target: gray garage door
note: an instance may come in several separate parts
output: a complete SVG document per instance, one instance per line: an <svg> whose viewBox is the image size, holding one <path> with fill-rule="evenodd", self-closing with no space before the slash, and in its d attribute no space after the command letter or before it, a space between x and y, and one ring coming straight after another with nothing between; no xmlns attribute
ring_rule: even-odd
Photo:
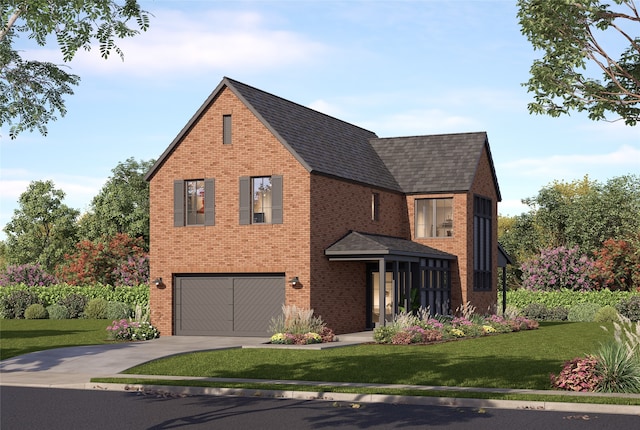
<svg viewBox="0 0 640 430"><path fill-rule="evenodd" d="M279 315L282 311L282 305L285 299L285 279L283 275L228 276L205 275L201 276L177 276L174 283L175 335L223 335L246 336L264 336L269 334L268 329L271 318Z"/></svg>

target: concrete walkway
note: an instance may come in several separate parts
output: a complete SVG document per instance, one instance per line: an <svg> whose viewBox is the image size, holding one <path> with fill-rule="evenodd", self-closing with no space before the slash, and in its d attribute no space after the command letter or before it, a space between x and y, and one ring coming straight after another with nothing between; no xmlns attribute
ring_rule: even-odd
<svg viewBox="0 0 640 430"><path fill-rule="evenodd" d="M603 413L633 415L640 415L640 406L630 406L524 401L511 401L453 398L350 394L323 392L323 386L358 387L377 387L422 390L436 390L533 394L558 394L558 392L527 390L496 389L341 383L309 381L258 381L245 379L195 378L143 375L124 375L119 373L134 366L156 359L189 352L235 348L283 348L324 349L373 342L373 332L339 335L339 341L334 343L299 346L267 344L269 338L251 337L221 337L175 336L163 337L151 341L62 348L36 352L0 361L0 385L34 387L162 392L177 395L234 395L326 400L352 402L376 402L403 403L465 407L549 410L585 413ZM258 383L265 382L297 385L318 386L317 390L313 392L184 387L91 383L91 377L135 377L141 379L193 379L213 381ZM597 396L602 394L561 392L562 395ZM606 395L639 398L638 395Z"/></svg>

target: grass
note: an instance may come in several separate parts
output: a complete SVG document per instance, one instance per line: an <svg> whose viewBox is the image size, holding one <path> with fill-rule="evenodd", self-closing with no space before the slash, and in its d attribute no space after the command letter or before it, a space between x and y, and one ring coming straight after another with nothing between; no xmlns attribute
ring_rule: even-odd
<svg viewBox="0 0 640 430"><path fill-rule="evenodd" d="M601 329L599 323L546 323L541 325L541 329L430 345L368 345L320 350L280 349L237 349L191 353L157 360L129 369L124 373L133 374L225 378L266 379L366 383L525 389L545 390L549 388L549 374L559 372L564 361L595 351L599 344L612 336Z"/></svg>
<svg viewBox="0 0 640 430"><path fill-rule="evenodd" d="M237 349L184 354L153 361L127 370L128 374L160 375L157 379L117 378L95 378L93 382L108 382L126 384L192 386L263 390L292 390L316 392L345 392L361 394L455 397L513 400L579 402L628 405L640 405L640 398L606 396L588 397L557 393L547 395L477 391L427 390L372 387L346 387L300 383L295 385L274 383L273 380L317 381L464 387L531 389L549 389L549 373L558 373L564 361L593 352L612 335L601 329L599 323L542 323L539 330L521 332L424 346L367 345L321 350L275 349ZM34 351L62 347L111 343L106 338L107 320L0 320L0 357L4 359ZM164 380L162 375L228 378L263 379L265 383L195 380Z"/></svg>
<svg viewBox="0 0 640 430"><path fill-rule="evenodd" d="M24 354L41 350L74 346L113 343L107 339L106 328L111 321L105 320L78 319L62 320L22 320L0 319L0 359L5 359Z"/></svg>

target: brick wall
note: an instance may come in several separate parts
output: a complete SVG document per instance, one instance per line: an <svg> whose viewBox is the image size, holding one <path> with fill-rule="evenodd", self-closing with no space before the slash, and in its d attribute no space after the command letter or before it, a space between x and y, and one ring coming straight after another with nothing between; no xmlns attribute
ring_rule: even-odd
<svg viewBox="0 0 640 430"><path fill-rule="evenodd" d="M150 278L163 277L164 288L151 287L151 321L158 326L164 336L171 334L173 327L173 275L188 273L285 273L286 279L298 275L303 285L309 285L309 231L310 175L237 98L226 88L195 124L150 180L150 207L151 219L150 242ZM283 225L239 225L239 177L244 176L283 175ZM215 226L197 226L173 227L173 180L215 178ZM310 299L308 288L297 290L286 285L287 301L302 307L309 307ZM232 145L222 145L222 117L226 114L232 114Z"/></svg>
<svg viewBox="0 0 640 430"><path fill-rule="evenodd" d="M352 230L361 232L401 237L408 239L410 231L406 216L407 212L406 201L402 194L387 191L318 175L311 175L311 268L311 306L317 314L321 315L329 327L338 333L362 331L366 325L366 262L330 262L324 254L324 250ZM380 195L380 212L379 221L373 221L371 214L371 196L374 192Z"/></svg>

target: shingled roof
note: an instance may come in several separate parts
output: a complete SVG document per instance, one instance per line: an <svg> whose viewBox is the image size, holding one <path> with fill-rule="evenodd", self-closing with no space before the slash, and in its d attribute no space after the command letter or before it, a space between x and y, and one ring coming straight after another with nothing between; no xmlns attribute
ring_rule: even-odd
<svg viewBox="0 0 640 430"><path fill-rule="evenodd" d="M377 257L382 258L386 256L405 257L440 258L441 259L456 259L456 256L419 243L404 239L395 237L365 233L355 231L351 231L325 250L325 255L331 258L370 258Z"/></svg>
<svg viewBox="0 0 640 430"><path fill-rule="evenodd" d="M164 161L223 90L227 88L233 92L309 172L319 173L403 193L453 192L470 190L483 147L489 150L486 132L394 138L379 138L375 133L354 125L226 77L225 77L180 132L146 175L145 179L150 180ZM495 172L493 173L496 189L500 197ZM489 154L492 170L493 165Z"/></svg>
<svg viewBox="0 0 640 430"><path fill-rule="evenodd" d="M490 161L494 183L500 200L500 194L489 148L487 135L486 132L464 133L376 139L369 141L405 193L426 193L466 191L471 188L483 150L486 148Z"/></svg>

